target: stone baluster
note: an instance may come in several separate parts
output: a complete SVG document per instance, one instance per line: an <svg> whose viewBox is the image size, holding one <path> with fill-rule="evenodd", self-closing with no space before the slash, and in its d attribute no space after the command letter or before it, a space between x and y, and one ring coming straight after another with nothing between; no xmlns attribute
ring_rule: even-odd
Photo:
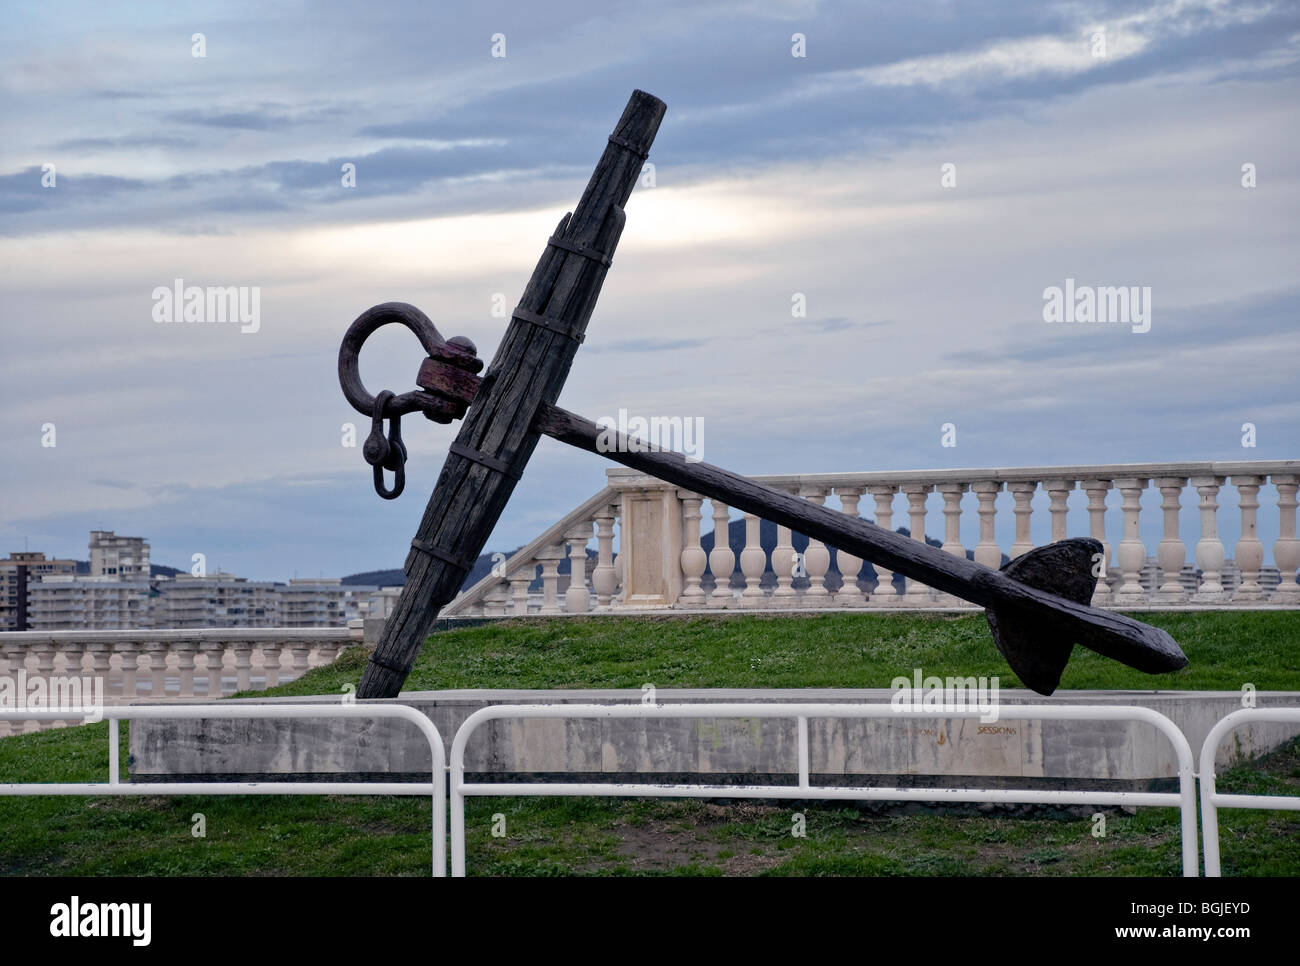
<svg viewBox="0 0 1300 966"><path fill-rule="evenodd" d="M1051 520L1051 542L1057 542L1067 538L1068 494L1077 486L1074 480L1047 480L1043 485L1049 496L1049 512Z"/></svg>
<svg viewBox="0 0 1300 966"><path fill-rule="evenodd" d="M624 554L621 549L619 553L614 556L614 568L616 584L616 592L611 601L611 607L620 606L626 603L627 588L625 576L626 571Z"/></svg>
<svg viewBox="0 0 1300 966"><path fill-rule="evenodd" d="M746 581L741 600L743 606L760 606L765 595L760 583L767 566L767 555L761 545L761 519L753 514L744 514L746 537L745 545L740 555L740 566Z"/></svg>
<svg viewBox="0 0 1300 966"><path fill-rule="evenodd" d="M84 640L68 640L63 644L62 651L64 662L63 674L70 677L80 677L82 671L83 659L86 647Z"/></svg>
<svg viewBox="0 0 1300 966"><path fill-rule="evenodd" d="M1114 600L1119 606L1146 603L1146 593L1140 581L1142 569L1146 562L1146 549L1140 537L1140 498L1149 483L1149 479L1135 478L1116 479L1113 484L1122 494L1123 536L1117 550L1117 558L1123 580Z"/></svg>
<svg viewBox="0 0 1300 966"><path fill-rule="evenodd" d="M251 676L253 645L251 641L244 639L234 641L232 648L235 658L236 680L236 690L240 692L251 690Z"/></svg>
<svg viewBox="0 0 1300 966"><path fill-rule="evenodd" d="M28 653L33 649L34 645L15 644L4 644L4 654L8 657L10 673L17 677L20 671L26 671ZM10 734L28 733L39 730L41 724L32 720L10 722Z"/></svg>
<svg viewBox="0 0 1300 966"><path fill-rule="evenodd" d="M1264 600L1259 581L1259 574L1263 558L1263 547L1257 532L1258 492L1265 479L1261 476L1233 475L1230 482L1238 489L1241 518L1241 535L1234 552L1234 558L1239 568L1241 581L1232 598L1233 602L1255 602Z"/></svg>
<svg viewBox="0 0 1300 966"><path fill-rule="evenodd" d="M908 512L912 539L925 543L925 533L926 501L934 486L926 484L907 483L902 486L902 491L907 497L909 504ZM904 602L913 605L922 605L930 603L933 589L916 580L908 578L905 582Z"/></svg>
<svg viewBox="0 0 1300 966"><path fill-rule="evenodd" d="M804 562L809 584L804 596L805 606L825 606L831 602L831 594L826 585L826 576L829 571L830 553L824 542L810 539L804 553ZM800 489L799 495L810 502L820 506L825 504L826 488L806 486Z"/></svg>
<svg viewBox="0 0 1300 966"><path fill-rule="evenodd" d="M1020 481L1010 483L1007 487L1014 499L1015 537L1008 553L1009 559L1014 559L1034 548L1031 532L1032 499L1039 485L1035 482Z"/></svg>
<svg viewBox="0 0 1300 966"><path fill-rule="evenodd" d="M680 491L682 506L683 545L680 556L680 563L684 578L684 585L680 598L682 606L688 608L704 607L705 595L701 585L701 579L707 564L707 556L701 546L700 539L701 510L702 498L686 491Z"/></svg>
<svg viewBox="0 0 1300 966"><path fill-rule="evenodd" d="M92 641L86 646L90 657L92 675L97 679L103 682L102 686L105 703L109 703L111 695L111 667L112 645L102 641Z"/></svg>
<svg viewBox="0 0 1300 966"><path fill-rule="evenodd" d="M997 495L1003 488L1003 483L991 481L979 481L971 484L971 489L976 495L978 500L979 534L980 538L974 550L974 561L996 570L1001 568L1001 552L996 540L995 530L996 502Z"/></svg>
<svg viewBox="0 0 1300 966"><path fill-rule="evenodd" d="M149 666L151 678L151 686L150 697L151 701L160 701L165 699L165 693L167 662L169 646L168 642L160 640L154 640L146 643L146 652L149 659Z"/></svg>
<svg viewBox="0 0 1300 966"><path fill-rule="evenodd" d="M867 487L875 502L875 521L878 526L888 531L892 531L892 505L897 486L889 484L875 484ZM877 576L877 581L870 593L869 603L878 606L896 606L899 602L898 592L893 583L893 573L873 561L872 566Z"/></svg>
<svg viewBox="0 0 1300 966"><path fill-rule="evenodd" d="M282 644L277 641L262 643L260 650L262 658L265 681L264 688L269 689L278 686L280 682Z"/></svg>
<svg viewBox="0 0 1300 966"><path fill-rule="evenodd" d="M1296 582L1297 570L1300 566L1300 541L1297 537L1297 490L1300 486L1300 475L1276 475L1271 478L1278 492L1279 524L1279 537L1275 543L1273 553L1274 561L1280 572L1280 582L1277 589L1270 598L1270 603L1289 606L1300 606L1300 583Z"/></svg>
<svg viewBox="0 0 1300 966"><path fill-rule="evenodd" d="M714 545L708 556L709 567L715 579L715 588L707 604L716 607L727 607L732 606L734 599L731 588L731 577L735 569L736 557L730 546L729 537L730 522L729 507L717 499L711 500L714 538Z"/></svg>
<svg viewBox="0 0 1300 966"><path fill-rule="evenodd" d="M505 616L509 599L509 584L507 580L502 579L487 589L482 596L482 606L483 616L498 617Z"/></svg>
<svg viewBox="0 0 1300 966"><path fill-rule="evenodd" d="M570 582L565 595L565 609L567 613L586 614L589 609L591 596L587 584L587 546L592 534L592 521L585 521L571 529L566 535L569 548L570 572Z"/></svg>
<svg viewBox="0 0 1300 966"><path fill-rule="evenodd" d="M615 507L607 504L596 515L597 562L592 573L592 584L599 607L610 607L617 585L617 580L613 563L613 553L612 548L614 531Z"/></svg>
<svg viewBox="0 0 1300 966"><path fill-rule="evenodd" d="M122 682L122 688L121 697L124 702L132 702L138 698L138 665L140 649L135 642L125 642L115 647L120 659Z"/></svg>
<svg viewBox="0 0 1300 966"><path fill-rule="evenodd" d="M836 562L843 581L840 590L836 593L834 601L837 606L855 607L864 605L867 601L867 597L860 589L857 582L863 563L863 559L836 548ZM836 486L835 491L841 502L842 512L848 517L857 519L859 515L859 503L864 488L850 486L844 487Z"/></svg>
<svg viewBox="0 0 1300 966"><path fill-rule="evenodd" d="M557 544L544 549L539 556L542 564L543 598L543 603L539 613L545 615L556 615L562 613L558 603L558 565L565 553L563 545Z"/></svg>
<svg viewBox="0 0 1300 966"><path fill-rule="evenodd" d="M223 683L224 661L226 642L222 641L209 641L204 650L204 655L206 664L205 669L207 680L207 696L214 698L220 698L223 694Z"/></svg>
<svg viewBox="0 0 1300 966"><path fill-rule="evenodd" d="M1186 594L1180 578L1181 571L1186 559L1186 547L1180 536L1179 518L1181 493L1187 482L1187 478L1161 477L1154 481L1162 496L1161 508L1163 515L1163 535L1157 549L1157 560L1162 572L1162 580L1156 596L1158 602L1168 604L1178 604L1186 601Z"/></svg>
<svg viewBox="0 0 1300 966"><path fill-rule="evenodd" d="M1217 495L1226 478L1217 476L1192 477L1190 481L1200 496L1201 537L1195 548L1195 560L1202 573L1202 580L1194 599L1195 603L1222 603L1226 597L1221 578L1226 552L1217 532Z"/></svg>
<svg viewBox="0 0 1300 966"><path fill-rule="evenodd" d="M512 572L508 578L512 592L511 614L515 617L527 617L529 610L529 587L536 575L536 561L534 560Z"/></svg>
<svg viewBox="0 0 1300 966"><path fill-rule="evenodd" d="M29 645L33 667L27 667L28 677L28 687L30 688L34 679L40 679L45 682L46 694L50 693L51 678L54 672L55 660L58 654L57 648L52 638L48 638ZM31 733L59 726L56 724L27 719L22 726L24 732Z"/></svg>
<svg viewBox="0 0 1300 966"><path fill-rule="evenodd" d="M1092 606L1102 606L1111 602L1111 593L1108 580L1111 565L1111 549L1106 537L1105 526L1106 498L1112 484L1110 480L1090 479L1083 481L1081 485L1088 496L1088 510L1090 521L1089 535L1103 545L1100 571L1092 600Z"/></svg>
<svg viewBox="0 0 1300 966"><path fill-rule="evenodd" d="M198 650L198 643L194 640L182 640L175 643L175 652L177 656L178 670L178 697L183 698L194 697L193 681L196 664L195 658Z"/></svg>
<svg viewBox="0 0 1300 966"><path fill-rule="evenodd" d="M792 532L790 528L778 525L777 530L777 543L773 550L771 564L777 579L777 583L772 595L771 605L776 606L789 606L795 603L797 595L792 585L795 562L795 552L792 541Z"/></svg>
<svg viewBox="0 0 1300 966"><path fill-rule="evenodd" d="M301 677L309 670L309 661L312 645L309 641L296 640L291 642L289 648L291 655L292 681Z"/></svg>
<svg viewBox="0 0 1300 966"><path fill-rule="evenodd" d="M965 559L965 549L961 542L960 532L961 500L968 487L966 483L946 482L938 485L938 490L944 502L943 512L945 537L941 549L952 556ZM963 606L967 603L949 593L935 591L935 602L943 606Z"/></svg>
<svg viewBox="0 0 1300 966"><path fill-rule="evenodd" d="M340 646L330 641L323 641L318 650L318 666L322 666L327 665L332 662L340 650Z"/></svg>
<svg viewBox="0 0 1300 966"><path fill-rule="evenodd" d="M15 656L17 649L6 646L0 648L0 677L16 680L20 678L18 671L20 667ZM8 735L19 732L22 722L0 719L0 738Z"/></svg>

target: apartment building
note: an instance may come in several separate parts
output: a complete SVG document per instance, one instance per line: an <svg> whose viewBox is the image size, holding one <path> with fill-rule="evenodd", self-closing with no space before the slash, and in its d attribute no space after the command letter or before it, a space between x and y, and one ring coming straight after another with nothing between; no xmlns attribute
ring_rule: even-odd
<svg viewBox="0 0 1300 966"><path fill-rule="evenodd" d="M115 576L79 576L72 574L51 574L29 585L29 630L120 630L148 628L152 626L151 589L148 579L121 579Z"/></svg>
<svg viewBox="0 0 1300 966"><path fill-rule="evenodd" d="M0 631L26 630L29 625L30 603L29 593L31 585L47 575L58 574L75 574L77 561L68 559L47 559L43 552L12 552L8 558L0 560Z"/></svg>
<svg viewBox="0 0 1300 966"><path fill-rule="evenodd" d="M279 597L275 583L251 581L222 571L200 577L187 574L156 578L153 583L156 593L151 602L153 626L163 628L241 627L279 627Z"/></svg>
<svg viewBox="0 0 1300 966"><path fill-rule="evenodd" d="M118 536L112 531L90 531L89 549L90 555L90 575L116 578L125 580L150 579L150 545L141 537Z"/></svg>

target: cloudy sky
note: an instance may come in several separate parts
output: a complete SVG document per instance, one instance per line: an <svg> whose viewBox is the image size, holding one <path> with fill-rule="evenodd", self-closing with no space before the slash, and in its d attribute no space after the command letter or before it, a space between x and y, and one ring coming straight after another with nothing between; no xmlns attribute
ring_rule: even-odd
<svg viewBox="0 0 1300 966"><path fill-rule="evenodd" d="M1275 459L1297 457L1300 8L1294 2L848 3L788 2L376 3L11 3L0 43L3 136L0 140L0 553L24 548L84 558L89 528L149 537L155 562L186 566L197 551L214 567L256 578L329 575L400 565L454 430L408 417L408 493L393 503L375 497L359 450L342 446L342 424L364 422L343 401L334 372L339 338L354 317L372 304L399 299L422 307L446 335L467 334L490 359L505 325L491 310L495 296L514 306L554 224L576 201L631 90L641 87L669 105L652 154L655 184L634 191L619 252L560 403L592 418L629 412L703 418L705 459L749 474L1192 460ZM603 462L544 440L488 546L509 550L603 486ZM1043 291L1066 284L1151 288L1151 327L1046 324ZM153 291L180 278L188 285L258 287L259 328L155 322ZM409 389L422 354L409 334L384 330L368 344L361 374L371 388ZM1264 490L1260 533L1277 533L1272 488ZM1143 530L1153 551L1159 513L1146 512ZM1242 448L1242 423L1257 425L1257 447ZM940 446L943 423L956 424L957 447ZM807 316L791 317L794 293L805 295ZM1184 539L1200 535L1185 505ZM941 534L935 495L929 532Z"/></svg>

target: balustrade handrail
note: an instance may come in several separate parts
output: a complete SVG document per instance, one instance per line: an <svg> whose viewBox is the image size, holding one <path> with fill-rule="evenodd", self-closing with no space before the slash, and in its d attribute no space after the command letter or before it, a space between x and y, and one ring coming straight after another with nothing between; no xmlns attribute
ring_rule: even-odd
<svg viewBox="0 0 1300 966"><path fill-rule="evenodd" d="M846 513L871 518L889 530L904 521L917 540L925 536L930 493L943 496L943 550L995 568L1032 549L1036 497L1048 495L1052 542L1068 536L1068 520L1087 514L1087 534L1104 545L1105 566L1092 601L1098 607L1199 606L1299 607L1300 540L1296 535L1297 491L1300 487L1300 460L1233 460L755 475L751 479L820 503L833 493ZM445 611L450 616L587 613L595 600L597 609L845 607L967 607L964 602L912 580L900 582L889 571L839 551L835 570L849 579L836 583L827 544L812 540L797 560L790 529L778 526L775 550L762 545L759 515L745 514L745 535L737 555L727 539L706 553L702 545L703 502L708 499L715 533L730 526L730 507L633 469L614 467L606 470L608 488L569 513L460 596ZM1266 567L1258 527L1261 489L1270 483L1276 491L1278 530L1272 542L1274 565ZM1233 556L1218 535L1219 499L1227 485L1235 489L1242 530ZM1154 554L1143 541L1140 518L1156 509L1142 502L1148 488L1159 492L1164 531ZM1015 516L1015 540L1003 551L994 522L1009 511ZM1184 541L1179 512L1199 514L1200 540ZM962 543L962 520L979 515L979 542L970 548ZM576 567L561 601L559 564L567 554ZM585 555L594 520L598 547L595 569L589 572ZM541 564L543 593L539 611L531 588L533 568ZM1087 508L1069 500L1073 491L1087 493ZM612 552L614 522L620 527L619 554ZM1002 492L1010 494L1015 507L996 506ZM974 494L979 508L961 506L966 493ZM908 508L896 513L892 501L905 496ZM1121 539L1115 539L1116 516L1122 517ZM1108 499L1113 491L1122 498L1118 507ZM706 569L715 577L710 591Z"/></svg>
<svg viewBox="0 0 1300 966"><path fill-rule="evenodd" d="M275 627L269 628L208 627L187 629L168 628L96 630L82 629L7 631L0 632L0 644L55 643L83 641L99 643L128 643L194 641L219 641L227 643L243 640L259 643L279 640L283 641L294 640L315 642L347 640L358 636L356 632L346 627Z"/></svg>
<svg viewBox="0 0 1300 966"><path fill-rule="evenodd" d="M1065 479L1095 479L1108 480L1131 478L1254 475L1285 475L1300 474L1300 460L1260 460L1256 461L1215 461L1065 465L979 468L750 475L747 479L774 486L816 485L833 488L837 485L850 486L879 483L1002 482L1023 482ZM639 478L654 479L639 471L622 467L606 469L606 476L615 487Z"/></svg>

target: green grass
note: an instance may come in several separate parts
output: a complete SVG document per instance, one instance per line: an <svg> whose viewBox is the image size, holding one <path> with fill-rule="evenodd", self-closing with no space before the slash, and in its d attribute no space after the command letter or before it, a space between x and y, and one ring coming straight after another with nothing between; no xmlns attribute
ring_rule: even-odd
<svg viewBox="0 0 1300 966"><path fill-rule="evenodd" d="M894 678L921 667L927 675L998 676L1003 689L1022 686L996 649L983 616L830 614L810 616L671 617L633 620L611 617L511 620L438 634L429 639L407 682L404 690L442 690L464 688L639 688L647 682L661 688L708 688L889 687ZM1300 690L1300 611L1143 614L1141 620L1167 630L1183 647L1191 664L1179 672L1155 676L1145 674L1077 647L1060 683L1062 689L1112 689L1237 690L1246 682L1261 690ZM329 667L316 670L275 692L288 694L338 693L344 684L358 682L366 657L356 650Z"/></svg>
<svg viewBox="0 0 1300 966"><path fill-rule="evenodd" d="M1106 836L1096 839L1088 812L1022 815L917 809L901 814L829 803L788 804L657 800L496 798L468 802L469 872L476 875L1177 875L1180 868L1177 812L1169 809L1106 812ZM500 623L438 635L429 642L408 683L408 689L617 687L887 687L893 677L920 666L927 674L998 675L1004 688L1016 685L979 616L820 615L810 616L623 620L602 618ZM0 797L0 873L10 875L427 875L430 855L430 803L414 798L194 796L128 798ZM1237 689L1247 681L1262 690L1300 690L1300 615L1284 611L1144 615L1180 640L1192 661L1189 669L1157 678L1143 675L1078 650L1061 685L1067 688ZM108 771L106 723L0 739L0 781L104 781ZM1229 810L1220 812L1224 873L1230 875L1300 875L1300 814ZM1300 795L1300 741L1220 777L1222 791ZM361 676L367 653L353 647L338 660L271 694L335 693ZM807 836L791 836L793 812L805 815ZM191 835L195 813L205 816L206 837ZM505 837L492 835L495 814L504 816Z"/></svg>

